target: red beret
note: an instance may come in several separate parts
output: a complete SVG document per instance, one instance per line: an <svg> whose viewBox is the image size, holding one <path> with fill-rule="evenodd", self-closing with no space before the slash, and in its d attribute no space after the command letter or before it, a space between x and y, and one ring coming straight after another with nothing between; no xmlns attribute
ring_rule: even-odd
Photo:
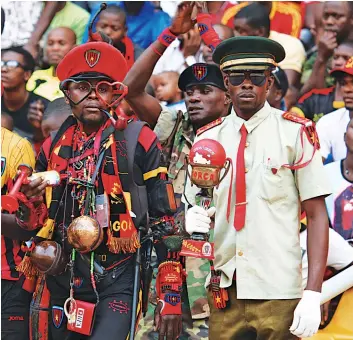
<svg viewBox="0 0 353 340"><path fill-rule="evenodd" d="M93 72L102 74L116 81L122 82L125 77L127 72L127 66L125 58L118 50L108 43L102 42L89 42L73 48L62 60L57 67L57 77L62 81L75 75L85 73L91 73Z"/></svg>

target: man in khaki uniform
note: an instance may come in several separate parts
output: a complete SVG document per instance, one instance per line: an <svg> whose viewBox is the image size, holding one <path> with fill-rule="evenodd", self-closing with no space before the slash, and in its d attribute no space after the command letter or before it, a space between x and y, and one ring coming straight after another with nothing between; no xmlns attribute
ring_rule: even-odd
<svg viewBox="0 0 353 340"><path fill-rule="evenodd" d="M223 41L215 50L213 60L218 63L225 74L224 79L233 103L233 108L230 114L198 130L195 142L204 139L213 139L221 143L233 163L233 179L230 172L214 191L213 197L216 210L214 235L215 251L215 269L220 277L220 288L227 288L228 296L227 306L223 309L216 309L211 302L210 331L209 340L228 339L286 340L310 336L316 332L320 323L320 292L326 263L328 242L328 223L324 197L330 193L324 173L316 132L310 121L295 117L273 108L266 102L266 97L274 81L271 70L286 56L282 46L266 38L254 37L237 37ZM299 239L301 205L306 212L308 219L308 244L309 274L307 286L303 293L301 286L301 253ZM204 232L209 229L210 218L207 211L195 205L186 212L186 229L189 233ZM196 188L187 181L186 196L189 202L195 201ZM210 274L206 284L210 283ZM213 301L210 293L209 301Z"/></svg>

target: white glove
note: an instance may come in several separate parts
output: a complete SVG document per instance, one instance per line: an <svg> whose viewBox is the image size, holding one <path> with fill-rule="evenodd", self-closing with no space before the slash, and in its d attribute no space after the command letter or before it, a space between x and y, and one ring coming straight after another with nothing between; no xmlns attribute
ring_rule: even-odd
<svg viewBox="0 0 353 340"><path fill-rule="evenodd" d="M216 210L215 207L212 207L207 210L199 206L194 206L188 210L186 214L185 221L185 228L187 232L191 235L191 234L196 232L199 233L208 233L210 228L211 219L209 218L214 215Z"/></svg>
<svg viewBox="0 0 353 340"><path fill-rule="evenodd" d="M296 336L303 338L310 337L317 333L321 320L321 314L320 305L321 293L319 292L308 290L304 290L303 295L294 312L294 317L293 322L290 328L291 333Z"/></svg>

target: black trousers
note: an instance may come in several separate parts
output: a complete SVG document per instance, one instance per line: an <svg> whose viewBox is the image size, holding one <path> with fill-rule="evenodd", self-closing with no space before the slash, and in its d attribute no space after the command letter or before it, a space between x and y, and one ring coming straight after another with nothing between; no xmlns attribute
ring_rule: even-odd
<svg viewBox="0 0 353 340"><path fill-rule="evenodd" d="M114 270L110 271L108 275L97 284L100 301L95 310L95 317L91 336L87 336L67 330L67 317L60 311L64 306L65 301L69 295L69 280L70 274L67 272L59 276L54 277L50 276L47 279L47 285L51 295L50 302L49 325L49 340L82 340L86 339L95 340L126 340L129 336L132 311L133 277L134 270L132 260L125 263L120 265ZM96 303L96 296L93 290L88 276L83 274L79 270L75 270L74 291L74 299L94 303Z"/></svg>
<svg viewBox="0 0 353 340"><path fill-rule="evenodd" d="M26 291L22 287L24 277L17 281L1 280L1 340L29 340L29 315L30 303L32 294Z"/></svg>

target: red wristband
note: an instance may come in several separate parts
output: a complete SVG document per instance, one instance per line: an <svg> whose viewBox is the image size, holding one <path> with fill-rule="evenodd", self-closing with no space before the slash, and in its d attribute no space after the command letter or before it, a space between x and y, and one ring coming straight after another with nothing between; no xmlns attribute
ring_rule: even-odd
<svg viewBox="0 0 353 340"><path fill-rule="evenodd" d="M171 32L169 28L167 28L163 30L163 31L159 36L157 40L163 44L164 46L168 47L176 38L176 36L172 33Z"/></svg>
<svg viewBox="0 0 353 340"><path fill-rule="evenodd" d="M212 25L211 15L206 13L202 13L197 15L198 30L202 39L207 46L211 48L212 52L218 46L221 41L218 35L215 31Z"/></svg>
<svg viewBox="0 0 353 340"><path fill-rule="evenodd" d="M151 47L152 49L157 55L162 56L162 52L161 54L152 44Z"/></svg>
<svg viewBox="0 0 353 340"><path fill-rule="evenodd" d="M183 279L185 275L184 271L180 262L172 261L167 261L159 265L158 272L156 283L156 289L159 300L162 304L161 315L167 315L172 314L181 315L181 295Z"/></svg>

